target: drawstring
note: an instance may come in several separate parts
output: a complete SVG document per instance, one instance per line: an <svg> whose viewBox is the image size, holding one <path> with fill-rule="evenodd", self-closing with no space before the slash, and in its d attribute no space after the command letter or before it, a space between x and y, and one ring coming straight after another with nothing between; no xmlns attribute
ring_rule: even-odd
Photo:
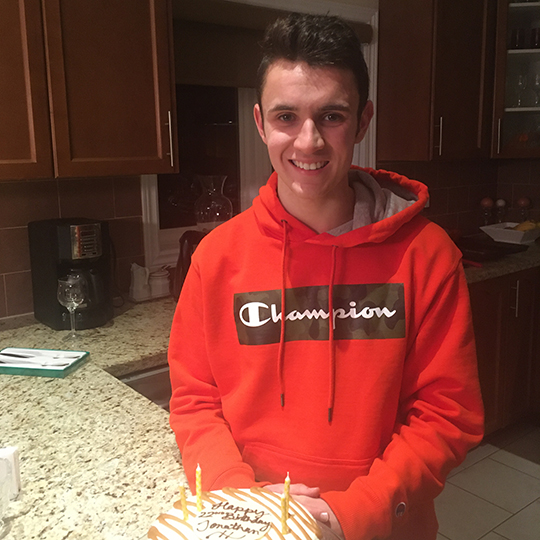
<svg viewBox="0 0 540 540"><path fill-rule="evenodd" d="M281 323L280 338L278 356L278 374L280 386L280 393L281 407L284 407L284 387L283 364L285 345L285 330L286 312L285 303L286 281L286 264L287 254L288 232L288 224L286 220L281 220L283 227L282 265L282 276L281 299Z"/></svg>
<svg viewBox="0 0 540 540"><path fill-rule="evenodd" d="M336 255L337 247L335 244L332 248L328 299L329 325L329 380L328 422L332 424L335 395L335 374L336 370L335 361L334 325L333 292L336 264ZM282 409L285 404L285 394L283 369L285 348L286 298L286 283L288 232L288 224L286 220L281 220L283 227L282 262L281 291L281 322L280 337L278 355L278 374L280 389L280 400Z"/></svg>
<svg viewBox="0 0 540 540"><path fill-rule="evenodd" d="M335 392L335 373L336 369L335 364L335 353L334 330L333 287L334 283L336 260L336 255L337 247L335 244L332 248L331 271L330 275L328 299L329 325L329 366L330 372L328 412L328 422L332 423Z"/></svg>

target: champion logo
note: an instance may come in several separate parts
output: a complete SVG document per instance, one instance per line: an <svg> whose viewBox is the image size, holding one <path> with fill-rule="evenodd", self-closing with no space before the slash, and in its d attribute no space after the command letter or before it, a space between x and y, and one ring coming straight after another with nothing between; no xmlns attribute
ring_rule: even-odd
<svg viewBox="0 0 540 540"><path fill-rule="evenodd" d="M285 316L281 309L281 290L274 290L239 293L234 295L234 314L239 343L249 345L279 343L283 315L285 318L285 341L308 340L328 340L330 323L334 331L334 339L386 339L401 338L405 336L405 311L404 286L400 283L386 283L388 284L335 285L333 291L333 308L330 314L328 299L328 286L319 286L292 288L285 291Z"/></svg>
<svg viewBox="0 0 540 540"><path fill-rule="evenodd" d="M242 323L246 326L252 328L260 327L270 322L276 323L282 320L282 313L278 312L278 308L276 304L268 305L262 302L248 302L240 308L239 316ZM336 319L344 319L349 318L356 319L360 318L369 319L373 317L392 317L396 315L397 310L391 310L386 307L372 307L366 306L357 312L357 303L353 301L349 302L350 309L346 311L344 308L333 309L333 327L336 328ZM301 312L297 310L290 311L286 316L286 320L296 321L306 318L310 320L315 319L329 319L329 311L319 310L314 309ZM270 312L268 317L262 318L266 312Z"/></svg>

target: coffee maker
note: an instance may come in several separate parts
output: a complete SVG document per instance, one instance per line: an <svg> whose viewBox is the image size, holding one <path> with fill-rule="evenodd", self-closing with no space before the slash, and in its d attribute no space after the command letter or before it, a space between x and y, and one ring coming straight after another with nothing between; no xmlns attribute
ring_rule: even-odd
<svg viewBox="0 0 540 540"><path fill-rule="evenodd" d="M58 302L57 295L58 279L74 272L81 274L86 282L86 298L76 311L76 329L86 329L102 326L113 317L111 269L111 245L107 222L78 218L71 219L54 219L29 222L28 227L34 309L34 318L56 330L69 329L70 325L68 310Z"/></svg>

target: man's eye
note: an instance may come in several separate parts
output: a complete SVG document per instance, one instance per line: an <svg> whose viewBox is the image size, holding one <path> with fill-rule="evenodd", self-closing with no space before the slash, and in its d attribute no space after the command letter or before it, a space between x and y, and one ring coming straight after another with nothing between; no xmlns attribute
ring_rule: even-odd
<svg viewBox="0 0 540 540"><path fill-rule="evenodd" d="M343 116L341 114L337 113L329 113L324 116L324 120L332 122L338 122L343 120Z"/></svg>
<svg viewBox="0 0 540 540"><path fill-rule="evenodd" d="M280 115L279 114L278 119L284 122L292 122L290 121L294 120L294 115L290 113L284 113Z"/></svg>

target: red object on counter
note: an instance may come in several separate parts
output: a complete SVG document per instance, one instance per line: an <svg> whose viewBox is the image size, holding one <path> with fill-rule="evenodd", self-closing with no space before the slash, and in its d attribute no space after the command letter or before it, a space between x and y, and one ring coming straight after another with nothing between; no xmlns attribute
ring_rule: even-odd
<svg viewBox="0 0 540 540"><path fill-rule="evenodd" d="M465 259L462 259L462 264L464 265L476 267L481 268L483 267L483 264L479 262L469 260Z"/></svg>

